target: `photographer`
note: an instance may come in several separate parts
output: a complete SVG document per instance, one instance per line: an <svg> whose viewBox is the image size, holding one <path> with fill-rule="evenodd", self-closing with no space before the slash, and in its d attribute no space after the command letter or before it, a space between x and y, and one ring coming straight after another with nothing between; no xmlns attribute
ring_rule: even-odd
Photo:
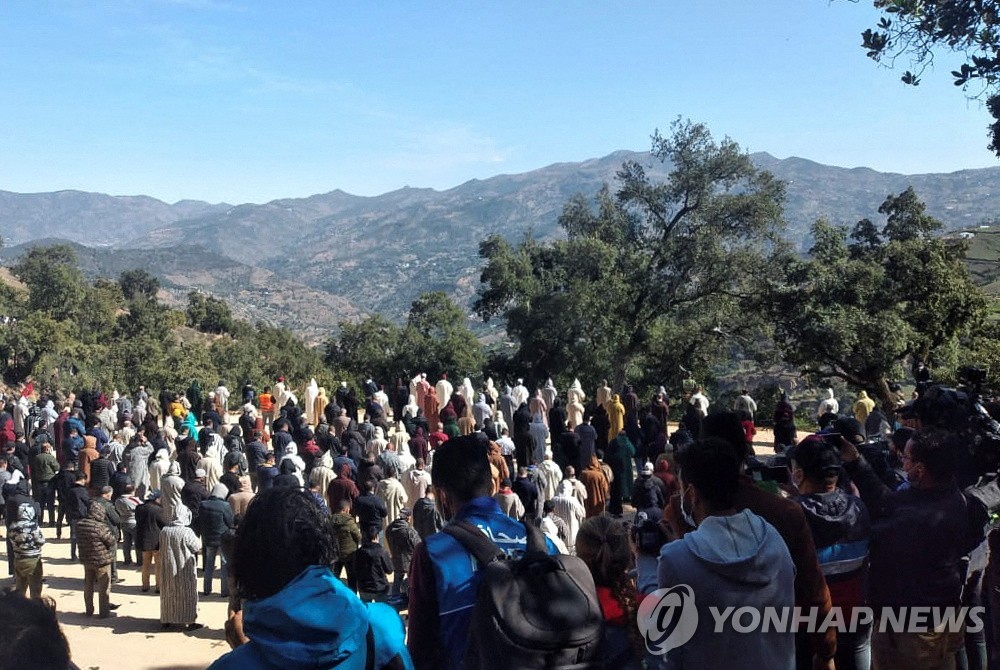
<svg viewBox="0 0 1000 670"><path fill-rule="evenodd" d="M902 466L909 485L903 490L893 491L880 480L854 444L841 440L840 453L846 470L859 490L873 520L872 533L869 601L874 608L926 606L957 607L961 605L962 585L961 561L982 539L971 536L966 501L955 481L957 455L962 446L952 434L936 428L921 428L915 432L903 451ZM875 666L881 668L953 668L954 657L963 644L963 634L945 631L924 633L900 633L876 630L871 638Z"/></svg>

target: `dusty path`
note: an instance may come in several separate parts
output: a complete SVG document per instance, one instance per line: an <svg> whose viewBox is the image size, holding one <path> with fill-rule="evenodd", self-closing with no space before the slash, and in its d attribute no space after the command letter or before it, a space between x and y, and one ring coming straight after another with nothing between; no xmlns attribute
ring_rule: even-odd
<svg viewBox="0 0 1000 670"><path fill-rule="evenodd" d="M152 591L142 594L139 570L134 567L119 567L119 577L125 579L123 583L113 585L111 602L121 604L115 616L104 620L84 616L83 598L83 567L69 558L68 528L64 528L63 540L56 540L54 528L42 528L47 541L43 549L43 557L46 580L43 593L56 601L59 620L70 645L73 662L83 670L186 670L203 669L229 648L224 639L223 626L226 614L226 602L218 595L200 601L198 621L206 627L189 633L174 629L167 631L161 630L159 619L159 596ZM13 584L13 579L5 580L2 585ZM218 570L214 589L218 592Z"/></svg>

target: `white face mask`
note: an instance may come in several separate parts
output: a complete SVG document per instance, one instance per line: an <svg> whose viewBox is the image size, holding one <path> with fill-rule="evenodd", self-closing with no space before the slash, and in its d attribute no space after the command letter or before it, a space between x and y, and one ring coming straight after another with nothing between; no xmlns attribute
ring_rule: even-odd
<svg viewBox="0 0 1000 670"><path fill-rule="evenodd" d="M682 517L685 523L692 527L697 527L697 523L691 514L687 509L685 503L685 497L683 493L682 493L680 501L680 509Z"/></svg>

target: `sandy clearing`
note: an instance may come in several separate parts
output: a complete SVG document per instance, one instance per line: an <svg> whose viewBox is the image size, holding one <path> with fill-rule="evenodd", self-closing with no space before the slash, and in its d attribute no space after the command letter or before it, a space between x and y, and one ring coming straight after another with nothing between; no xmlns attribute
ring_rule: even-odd
<svg viewBox="0 0 1000 670"><path fill-rule="evenodd" d="M115 616L106 620L85 617L83 601L83 567L69 558L68 528L64 528L63 539L55 539L55 528L42 528L47 540L43 553L46 581L44 594L55 600L60 621L71 648L74 662L83 670L192 670L205 668L230 649L224 638L223 626L226 616L226 602L220 597L201 598L199 605L199 622L205 624L204 628L191 632L174 629L162 631L159 622L159 598L154 592L142 593L139 568L119 566L119 576L126 581L112 586L112 602L120 604ZM770 444L773 436L770 430L759 428L754 445L758 455L774 454ZM13 578L1 581L0 585L13 585ZM0 543L0 553L6 561L4 544ZM218 590L218 570L214 589Z"/></svg>

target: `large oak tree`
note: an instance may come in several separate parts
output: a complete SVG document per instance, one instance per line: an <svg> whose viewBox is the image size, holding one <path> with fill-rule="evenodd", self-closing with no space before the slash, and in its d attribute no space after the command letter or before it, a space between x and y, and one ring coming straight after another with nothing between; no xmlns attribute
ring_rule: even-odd
<svg viewBox="0 0 1000 670"><path fill-rule="evenodd" d="M625 162L618 174L615 194L606 186L591 200L580 194L566 204L559 222L567 238L544 243L529 236L517 245L494 235L480 245L480 256L486 261L475 309L485 319L504 318L508 335L516 342L513 365L536 380L548 375L578 376L589 385L605 377L619 387L624 380L665 384L685 377L679 366L704 372L709 362L729 346L718 332L737 334L754 320L741 311L759 274L768 268L767 258L782 229L783 185L768 172L757 170L744 150L728 138L716 142L705 125L677 120L668 136L653 135L651 158L671 166L666 182L652 180L639 162Z"/></svg>

